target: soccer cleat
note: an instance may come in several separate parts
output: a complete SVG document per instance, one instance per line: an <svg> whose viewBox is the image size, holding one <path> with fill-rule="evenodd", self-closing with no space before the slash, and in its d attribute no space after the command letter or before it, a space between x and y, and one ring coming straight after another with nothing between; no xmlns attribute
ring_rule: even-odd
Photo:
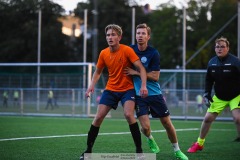
<svg viewBox="0 0 240 160"><path fill-rule="evenodd" d="M90 154L89 157L83 154L88 153L86 151L82 153L79 159L80 160L86 160L91 159Z"/></svg>
<svg viewBox="0 0 240 160"><path fill-rule="evenodd" d="M148 144L150 148L153 153L159 153L160 151L160 150L157 144L154 139L155 138L150 138L152 139L147 139L148 143Z"/></svg>
<svg viewBox="0 0 240 160"><path fill-rule="evenodd" d="M203 146L200 146L196 141L188 150L187 152L192 153L194 153L198 151L199 149L201 151L203 148Z"/></svg>
<svg viewBox="0 0 240 160"><path fill-rule="evenodd" d="M233 141L236 142L240 142L240 137L238 137Z"/></svg>
<svg viewBox="0 0 240 160"><path fill-rule="evenodd" d="M84 153L80 156L79 160L84 160Z"/></svg>
<svg viewBox="0 0 240 160"><path fill-rule="evenodd" d="M174 153L176 158L179 160L188 160L188 157L180 150L179 150Z"/></svg>

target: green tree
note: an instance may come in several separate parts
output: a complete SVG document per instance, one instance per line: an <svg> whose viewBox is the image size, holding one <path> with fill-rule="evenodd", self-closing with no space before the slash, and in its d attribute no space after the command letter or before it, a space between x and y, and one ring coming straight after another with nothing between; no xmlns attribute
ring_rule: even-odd
<svg viewBox="0 0 240 160"><path fill-rule="evenodd" d="M229 21L233 16L237 14L237 0L220 0L216 1L212 0L190 0L188 3L186 10L187 10L186 27L186 61L190 60L186 67L188 69L205 69L210 58L216 55L213 48L215 39L221 36L225 36L229 39L231 44L230 51L236 54L237 52L237 17L221 32L213 39L211 39L218 31L221 27ZM182 66L182 23L183 19L182 14L182 9L177 8L169 2L165 4L160 5L159 10L154 11L149 18L150 22L149 23L152 29L152 37L151 44L159 50L161 55L161 68L174 68L177 66Z"/></svg>
<svg viewBox="0 0 240 160"><path fill-rule="evenodd" d="M176 68L176 66L181 66L182 62L181 58L182 54L182 46L181 41L182 35L181 28L182 30L181 19L181 12L177 10L176 6L168 5L167 6L163 5L161 10L157 10L153 12L150 16L150 20L149 25L151 26L152 30L151 41L150 41L152 46L156 48L157 48L160 53L161 63L161 68Z"/></svg>
<svg viewBox="0 0 240 160"><path fill-rule="evenodd" d="M64 15L64 9L50 0L41 0L40 5L38 0L0 0L0 16L1 20L0 31L0 62L37 62L37 56L38 22L38 10L41 6L42 14L42 25L41 58L41 62L65 62L82 61L83 43L83 36L73 41L69 37L62 34L61 31L62 24L57 19ZM98 35L97 40L97 54L104 48L107 47L104 30L106 26L111 23L119 24L123 30L123 38L120 43L131 44L132 34L132 7L136 8L136 25L140 23L148 23L152 29L150 45L158 49L161 55L161 68L174 68L177 66L182 66L182 21L183 23L182 9L175 6L171 2L159 6L159 9L148 14L144 14L142 7L137 4L135 0L120 0L116 1L102 0L89 0L85 3L79 2L74 11L75 15L83 19L84 17L83 13L84 9L88 9L88 28L90 35L94 28L94 15L97 15L97 31ZM203 45L207 44L187 65L187 69L205 69L209 59L215 55L214 48L214 41L217 37L224 36L230 40L230 50L233 54L237 55L237 0L189 0L187 9L186 60L189 60ZM87 57L87 62L97 62L93 58L99 55L92 55L94 46L92 37L88 40ZM236 18L226 27L207 45L208 40L215 34L233 17ZM94 1L98 4L95 11Z"/></svg>
<svg viewBox="0 0 240 160"><path fill-rule="evenodd" d="M60 17L64 10L62 7L56 4L49 0L42 0L40 4L39 4L38 0L2 0L0 3L0 18L2 21L0 27L0 62L37 62L38 26L38 13L39 7L41 7L42 13L42 23L41 46L41 62L65 62L68 55L69 49L65 44L67 38L61 32L61 23L57 21L57 18Z"/></svg>
<svg viewBox="0 0 240 160"><path fill-rule="evenodd" d="M209 16L211 7L213 2L208 0L194 1L196 0L190 0L188 4L187 13L187 18L188 16L187 23L187 47L186 60L187 60L206 43L211 36L212 36L209 29L210 29L210 21ZM186 68L191 69L205 69L208 62L210 58L208 51L212 48L208 46L204 48L203 49L199 54L187 64Z"/></svg>
<svg viewBox="0 0 240 160"><path fill-rule="evenodd" d="M84 17L83 11L86 9L88 10L88 30L93 31L94 27L93 23L94 15L93 13L97 13L98 18L97 26L98 34L97 49L98 47L97 55L100 51L108 46L105 37L105 33L104 31L106 26L113 23L117 24L121 26L123 30L123 36L121 42L121 43L129 45L131 44L132 28L132 7L136 8L136 24L141 23L148 23L148 21L149 15L144 14L141 6L138 6L137 3L130 2L134 4L135 5L131 7L129 5L129 0L120 0L116 1L102 0L97 0L97 12L94 9L94 0L90 0L86 3L78 3L77 7L74 11L75 15L83 19ZM88 61L92 61L94 55L92 54L93 52L93 48L96 46L93 46L93 35L90 40L88 42L88 46L87 50L88 52L87 57ZM81 36L79 42L81 45L83 36ZM82 48L79 49L82 50ZM96 62L96 60L93 61Z"/></svg>
<svg viewBox="0 0 240 160"><path fill-rule="evenodd" d="M222 36L227 37L231 42L231 39L237 39L236 34L237 36L237 18L224 28L222 28L233 16L237 14L237 0L220 0L216 1L212 0L211 1L207 0L201 0L197 1L193 0L190 0L188 4L187 14L189 19L187 19L188 28L187 33L187 59L191 57L196 51L206 43L207 44L199 53L196 57L194 57L187 66L187 68L196 69L205 69L210 58L215 56L214 45L215 45L214 40ZM233 41L230 49L236 54L237 42ZM220 29L224 29L220 33L216 34ZM206 42L212 40L208 44Z"/></svg>
<svg viewBox="0 0 240 160"><path fill-rule="evenodd" d="M230 52L235 55L237 56L237 35L238 27L237 29L238 23L237 25L238 21L237 16L236 16L238 12L237 8L238 4L237 0L218 0L213 3L211 11L212 18L211 21L210 28L212 32L213 33L220 29L221 28L231 19L235 16L235 17L231 23L225 28L224 27L223 31L218 34L217 37L218 38L222 36L227 37L230 42ZM215 55L214 53L213 51L213 55Z"/></svg>

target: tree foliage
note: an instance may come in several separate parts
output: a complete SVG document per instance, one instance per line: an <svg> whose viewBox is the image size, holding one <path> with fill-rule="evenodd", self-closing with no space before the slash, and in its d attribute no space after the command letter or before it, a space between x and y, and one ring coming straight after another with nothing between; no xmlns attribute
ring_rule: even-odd
<svg viewBox="0 0 240 160"><path fill-rule="evenodd" d="M123 30L123 36L121 42L121 43L128 44L128 46L131 42L132 28L132 7L129 6L128 0L111 1L107 0L97 0L97 8L95 8L94 4L94 0L90 0L86 3L78 3L77 7L74 11L75 15L80 17L81 18L85 17L83 13L84 9L88 9L88 28L91 32L92 33L94 32L94 28L96 27L98 35L97 48L98 48L97 55L103 49L107 47L107 44L105 34L105 27L109 24L117 24L121 26ZM148 15L144 15L143 10L142 12L142 7L138 6L133 6L136 10L137 15L136 19L136 23L140 23L147 22L147 19ZM88 59L93 59L93 48L95 47L92 42L94 37L92 35L92 39L87 42L91 44L87 47L88 53ZM98 21L95 27L94 25L94 16L97 16L98 20ZM96 62L96 58L92 61ZM96 57L99 55L95 56Z"/></svg>
<svg viewBox="0 0 240 160"><path fill-rule="evenodd" d="M236 18L220 32L216 34L233 16L237 14L237 0L220 0L216 1L212 0L189 0L187 6L186 10L187 14L186 21L186 62L190 58L202 48L198 54L187 64L186 68L191 69L205 69L207 65L208 60L215 55L213 48L214 44L214 40L222 36L226 37L230 40L231 46L231 52L236 55L237 53L237 18ZM150 20L151 27L153 28L152 39L152 44L160 51L161 55L161 64L162 68L174 68L177 66L182 66L182 27L183 20L182 13L182 9L179 9L169 3L160 6L161 9L156 11L151 15Z"/></svg>
<svg viewBox="0 0 240 160"><path fill-rule="evenodd" d="M64 9L50 0L41 0L41 4L36 0L0 0L0 16L1 20L0 31L0 62L37 62L38 17L39 6L42 11L42 19L41 62L65 62L82 61L83 45L83 35L73 41L69 37L62 35L61 30L62 25L57 19L64 15ZM88 9L88 32L91 37L87 41L87 62L96 62L96 58L101 50L107 46L104 30L107 24L115 23L121 26L123 30L123 37L120 43L131 44L132 34L132 8L134 7L136 11L135 24L148 23L152 30L150 45L158 49L161 55L161 68L175 68L182 65L183 14L182 8L178 8L170 2L159 5L158 9L148 13L144 13L143 6L139 6L135 0L120 0L116 1L102 0L89 0L86 2L79 2L73 12L77 17L84 18L84 10ZM208 60L215 55L213 47L215 39L221 36L227 37L230 42L230 51L237 56L237 0L188 0L186 10L187 15L186 24L186 61L190 60L186 67L189 69L202 69L206 68ZM231 24L225 25L232 19ZM94 53L94 49L97 49L97 53ZM97 43L93 42L97 39Z"/></svg>
<svg viewBox="0 0 240 160"><path fill-rule="evenodd" d="M174 68L179 64L181 64L181 52L182 48L181 39L181 31L182 27L179 21L180 14L174 6L170 6L172 7L166 7L161 10L153 12L151 15L149 25L151 26L152 30L151 41L151 45L156 48L157 48L160 53L161 58L161 64L162 68L166 66L170 68Z"/></svg>
<svg viewBox="0 0 240 160"><path fill-rule="evenodd" d="M0 27L0 62L37 62L38 36L38 13L40 7L42 11L41 48L41 62L58 62L65 61L68 57L68 46L65 45L65 41L68 39L61 33L61 23L56 20L61 14L65 10L57 4L55 4L48 0L42 0L40 4L37 0L9 0L7 1L1 1L0 13L0 18L2 21Z"/></svg>

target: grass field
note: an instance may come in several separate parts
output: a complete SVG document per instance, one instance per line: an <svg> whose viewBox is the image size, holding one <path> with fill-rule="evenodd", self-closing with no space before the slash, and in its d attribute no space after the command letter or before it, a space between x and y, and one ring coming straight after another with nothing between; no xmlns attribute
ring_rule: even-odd
<svg viewBox="0 0 240 160"><path fill-rule="evenodd" d="M92 120L91 118L74 118L40 117L30 117L0 116L0 159L3 160L78 160L81 153L85 150L86 144L86 136ZM233 122L215 122L210 131L206 140L205 147L203 151L192 154L187 153L186 151L197 138L201 121L178 121L174 120L173 122L177 131L180 146L183 152L187 154L190 160L237 160L240 156L240 143L232 142L236 135L236 130ZM105 120L100 130L100 134L98 137L94 146L94 153L134 153L135 149L127 123L124 119L105 119ZM159 146L161 151L157 156L157 160L172 160L174 159L172 147L163 128L160 124L159 120L151 120L153 135ZM145 137L142 135L143 148L145 153L151 153L147 145Z"/></svg>

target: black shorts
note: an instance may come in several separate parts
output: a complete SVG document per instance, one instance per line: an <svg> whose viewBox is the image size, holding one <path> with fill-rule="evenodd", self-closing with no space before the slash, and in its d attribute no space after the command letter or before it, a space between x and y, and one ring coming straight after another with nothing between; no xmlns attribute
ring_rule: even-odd
<svg viewBox="0 0 240 160"><path fill-rule="evenodd" d="M170 113L168 109L165 101L162 95L160 94L161 95L157 95L149 96L145 98L141 98L140 96L136 96L136 104L135 108L137 117L139 117L143 115L146 115L151 114L153 118L158 118L165 117L170 115Z"/></svg>

